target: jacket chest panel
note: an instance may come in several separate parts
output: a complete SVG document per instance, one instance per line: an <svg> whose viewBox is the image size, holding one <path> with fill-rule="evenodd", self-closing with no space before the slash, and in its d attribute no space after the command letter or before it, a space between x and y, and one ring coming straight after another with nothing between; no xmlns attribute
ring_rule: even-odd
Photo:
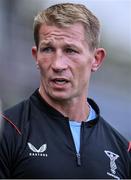
<svg viewBox="0 0 131 180"><path fill-rule="evenodd" d="M124 178L124 174L122 174L124 167L123 167L121 159L118 154L109 148L98 145L96 141L94 146L94 141L90 144L92 142L89 141L90 146L88 146L88 139L84 139L87 141L87 146L84 147L81 153L81 166L77 166L76 153L72 146L65 135L66 134L61 134L61 138L58 138L61 132L56 132L52 131L50 132L45 128L43 135L43 127L37 132L32 130L31 137L29 134L25 149L23 153L20 165L16 167L18 168L17 172L23 173L23 178L51 178L87 178L85 177L92 178ZM36 170L32 172L32 169ZM18 179L20 177L16 175Z"/></svg>

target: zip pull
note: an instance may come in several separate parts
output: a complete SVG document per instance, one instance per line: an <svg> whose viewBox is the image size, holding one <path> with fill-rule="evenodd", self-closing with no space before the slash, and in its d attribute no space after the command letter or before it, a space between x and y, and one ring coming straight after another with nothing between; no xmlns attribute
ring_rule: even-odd
<svg viewBox="0 0 131 180"><path fill-rule="evenodd" d="M81 166L81 160L80 153L78 153L76 154L77 160L77 165L80 166Z"/></svg>

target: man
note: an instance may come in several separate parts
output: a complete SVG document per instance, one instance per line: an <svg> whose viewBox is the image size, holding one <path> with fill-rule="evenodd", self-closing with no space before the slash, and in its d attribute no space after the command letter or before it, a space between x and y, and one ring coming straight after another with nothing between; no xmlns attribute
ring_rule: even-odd
<svg viewBox="0 0 131 180"><path fill-rule="evenodd" d="M52 6L38 14L34 20L34 33L35 45L32 49L32 54L34 58L41 77L39 89L32 94L30 98L7 110L2 114L4 121L4 128L0 148L0 177L5 178L91 178L104 179L108 178L123 179L131 178L131 151L127 141L102 118L98 107L92 99L87 99L91 72L95 72L101 65L106 54L104 49L99 47L100 24L98 20L85 6L78 4L65 3Z"/></svg>

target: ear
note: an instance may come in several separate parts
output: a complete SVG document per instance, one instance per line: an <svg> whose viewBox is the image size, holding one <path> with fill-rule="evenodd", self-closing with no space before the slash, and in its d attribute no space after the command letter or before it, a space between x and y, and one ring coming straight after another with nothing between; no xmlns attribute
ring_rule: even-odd
<svg viewBox="0 0 131 180"><path fill-rule="evenodd" d="M39 68L37 60L37 48L38 47L34 46L32 48L32 55L36 62L37 69L38 68Z"/></svg>
<svg viewBox="0 0 131 180"><path fill-rule="evenodd" d="M37 59L37 48L38 47L34 46L32 48L32 56L35 58L33 59Z"/></svg>
<svg viewBox="0 0 131 180"><path fill-rule="evenodd" d="M92 72L96 72L102 64L106 55L106 51L102 48L97 48L94 53L94 59L92 63L92 67L91 70Z"/></svg>

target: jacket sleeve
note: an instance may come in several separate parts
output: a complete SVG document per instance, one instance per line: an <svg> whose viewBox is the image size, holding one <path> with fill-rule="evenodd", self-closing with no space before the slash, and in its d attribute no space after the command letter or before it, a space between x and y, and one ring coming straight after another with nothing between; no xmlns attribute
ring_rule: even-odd
<svg viewBox="0 0 131 180"><path fill-rule="evenodd" d="M128 144L128 148L129 158L129 179L131 179L131 140Z"/></svg>
<svg viewBox="0 0 131 180"><path fill-rule="evenodd" d="M10 140L11 134L9 138L9 133L10 133L6 127L7 124L5 122L4 125L2 129L1 128L0 143L0 178L3 179L10 178L10 161L9 163L10 156L9 158L10 154L10 142L11 144ZM4 120L3 121L4 123Z"/></svg>
<svg viewBox="0 0 131 180"><path fill-rule="evenodd" d="M11 177L11 172L13 168L15 162L16 156L16 146L18 139L19 134L18 133L14 126L15 125L11 122L8 122L4 117L2 121L3 122L0 135L0 179L12 178Z"/></svg>

